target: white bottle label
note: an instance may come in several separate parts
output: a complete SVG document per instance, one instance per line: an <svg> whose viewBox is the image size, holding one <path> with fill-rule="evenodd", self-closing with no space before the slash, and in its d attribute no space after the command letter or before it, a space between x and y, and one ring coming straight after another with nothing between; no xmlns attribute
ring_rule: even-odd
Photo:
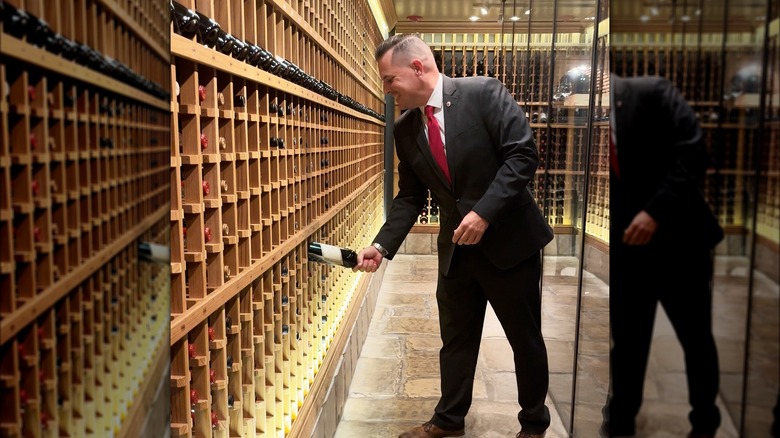
<svg viewBox="0 0 780 438"><path fill-rule="evenodd" d="M343 263L342 256L340 248L332 245L322 244L321 242L320 246L322 253L322 257L327 261L335 264L342 265Z"/></svg>

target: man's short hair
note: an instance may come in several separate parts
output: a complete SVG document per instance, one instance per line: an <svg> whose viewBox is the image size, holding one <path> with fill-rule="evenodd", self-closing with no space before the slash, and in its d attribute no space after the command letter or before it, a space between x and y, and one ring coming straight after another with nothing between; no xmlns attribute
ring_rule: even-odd
<svg viewBox="0 0 780 438"><path fill-rule="evenodd" d="M393 56L395 59L396 54L400 53L409 54L416 54L422 58L426 55L423 53L414 53L420 51L415 49L420 47L420 41L427 47L427 44L415 33L410 34L396 34L391 36L386 39L376 48L375 55L375 59L377 61L385 55L390 50L395 49Z"/></svg>

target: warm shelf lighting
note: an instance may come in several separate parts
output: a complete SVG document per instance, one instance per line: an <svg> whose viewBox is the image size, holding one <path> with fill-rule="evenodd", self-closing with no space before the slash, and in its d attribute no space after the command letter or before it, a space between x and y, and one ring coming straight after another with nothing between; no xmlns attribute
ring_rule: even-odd
<svg viewBox="0 0 780 438"><path fill-rule="evenodd" d="M468 20L475 21L479 20L479 17L475 15L468 18L470 19Z"/></svg>

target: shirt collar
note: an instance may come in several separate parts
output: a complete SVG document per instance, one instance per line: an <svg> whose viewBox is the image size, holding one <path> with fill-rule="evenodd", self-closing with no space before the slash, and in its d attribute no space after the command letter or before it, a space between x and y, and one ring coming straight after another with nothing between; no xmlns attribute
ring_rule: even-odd
<svg viewBox="0 0 780 438"><path fill-rule="evenodd" d="M441 109L443 100L443 77L441 73L439 73L437 82L429 99L426 105L420 108L421 112L425 115L425 106L432 106L437 109Z"/></svg>

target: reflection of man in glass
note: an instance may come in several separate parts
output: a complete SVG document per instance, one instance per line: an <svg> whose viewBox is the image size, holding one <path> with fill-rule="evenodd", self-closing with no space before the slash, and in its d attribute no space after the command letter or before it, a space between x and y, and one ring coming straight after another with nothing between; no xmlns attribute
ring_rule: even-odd
<svg viewBox="0 0 780 438"><path fill-rule="evenodd" d="M610 243L610 321L612 341L611 356L611 397L608 407L610 436L630 436L636 433L636 418L642 403L643 387L657 304L663 305L684 352L689 394L691 431L689 437L713 437L720 424L720 413L715 403L719 384L718 358L712 331L712 249L724 236L703 195L702 188L708 161L700 127L693 111L669 81L658 77L622 78L612 75L611 157L610 202L611 206Z"/></svg>

